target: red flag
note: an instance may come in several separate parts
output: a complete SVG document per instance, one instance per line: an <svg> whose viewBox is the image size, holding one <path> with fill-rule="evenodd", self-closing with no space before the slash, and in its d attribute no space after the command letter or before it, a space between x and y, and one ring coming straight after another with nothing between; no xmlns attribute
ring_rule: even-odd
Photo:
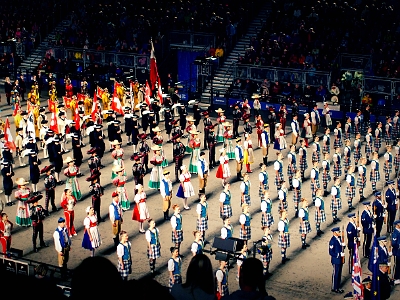
<svg viewBox="0 0 400 300"><path fill-rule="evenodd" d="M123 115L124 115L124 112L121 104L119 99L116 95L116 92L114 92L113 99L111 105L111 109L117 113Z"/></svg>
<svg viewBox="0 0 400 300"><path fill-rule="evenodd" d="M50 129L55 132L53 133L59 134L58 126L57 115L56 117L56 113L55 111L53 112L52 113L50 125Z"/></svg>
<svg viewBox="0 0 400 300"><path fill-rule="evenodd" d="M12 116L16 116L17 112L18 114L19 106L19 102L16 102L15 108L13 112Z"/></svg>
<svg viewBox="0 0 400 300"><path fill-rule="evenodd" d="M74 122L75 120L75 126L76 130L80 130L80 119L78 111L78 106L76 106L75 111L75 117Z"/></svg>
<svg viewBox="0 0 400 300"><path fill-rule="evenodd" d="M160 78L158 78L158 95L161 106L163 104L163 100L162 91Z"/></svg>
<svg viewBox="0 0 400 300"><path fill-rule="evenodd" d="M65 106L66 109L70 109L71 108L70 104L71 104L72 99L65 96L63 96L63 99Z"/></svg>
<svg viewBox="0 0 400 300"><path fill-rule="evenodd" d="M94 94L92 108L91 113L91 117L93 121L96 121L96 114L98 111L98 109L97 96L95 92Z"/></svg>
<svg viewBox="0 0 400 300"><path fill-rule="evenodd" d="M10 125L8 117L7 118L5 124L4 132L5 144L7 147L14 151L16 150L16 147L13 138L11 134Z"/></svg>
<svg viewBox="0 0 400 300"><path fill-rule="evenodd" d="M97 85L97 89L96 92L98 97L101 98L102 98L103 93L104 95L104 90L98 86Z"/></svg>
<svg viewBox="0 0 400 300"><path fill-rule="evenodd" d="M51 112L55 112L56 110L55 102L49 99L48 102L49 111Z"/></svg>
<svg viewBox="0 0 400 300"><path fill-rule="evenodd" d="M150 105L151 90L149 84L147 80L146 79L145 95L145 100L148 106L149 105Z"/></svg>
<svg viewBox="0 0 400 300"><path fill-rule="evenodd" d="M151 46L150 65L150 74L151 90L153 91L155 87L156 82L158 77L158 71L157 66L156 59L154 51L154 46L152 40L151 42Z"/></svg>
<svg viewBox="0 0 400 300"><path fill-rule="evenodd" d="M80 93L77 93L77 101L84 101L85 99L85 95Z"/></svg>

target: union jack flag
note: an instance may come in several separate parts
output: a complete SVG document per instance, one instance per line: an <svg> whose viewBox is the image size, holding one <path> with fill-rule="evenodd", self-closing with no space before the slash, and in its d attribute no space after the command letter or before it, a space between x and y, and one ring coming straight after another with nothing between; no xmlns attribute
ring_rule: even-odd
<svg viewBox="0 0 400 300"><path fill-rule="evenodd" d="M361 276L362 273L361 264L358 251L357 243L354 243L353 259L352 278L352 282L354 299L358 299L362 300L364 299L363 294L363 288Z"/></svg>

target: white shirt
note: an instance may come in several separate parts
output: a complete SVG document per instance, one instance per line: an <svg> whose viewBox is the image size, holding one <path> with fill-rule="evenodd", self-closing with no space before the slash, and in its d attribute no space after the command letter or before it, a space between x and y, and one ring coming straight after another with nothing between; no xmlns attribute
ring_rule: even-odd
<svg viewBox="0 0 400 300"><path fill-rule="evenodd" d="M175 229L177 226L177 217L175 214L171 217L170 222L173 230L175 230Z"/></svg>
<svg viewBox="0 0 400 300"><path fill-rule="evenodd" d="M222 203L225 202L226 198L226 193L224 192L223 191L220 195L219 201Z"/></svg>
<svg viewBox="0 0 400 300"><path fill-rule="evenodd" d="M347 155L349 153L350 149L349 147L345 147L344 150L344 154Z"/></svg>
<svg viewBox="0 0 400 300"><path fill-rule="evenodd" d="M264 148L268 146L268 143L267 145L265 135L267 135L267 133L269 137L269 135L265 130L265 132L262 133L261 136L262 147L264 147Z"/></svg>
<svg viewBox="0 0 400 300"><path fill-rule="evenodd" d="M216 278L218 282L222 282L224 277L224 275L223 271L219 269L220 270L217 270L216 274Z"/></svg>
<svg viewBox="0 0 400 300"><path fill-rule="evenodd" d="M319 114L318 110L316 113L314 110L311 112L311 120L313 125L316 125L317 124L317 120L316 116L318 112L318 116Z"/></svg>
<svg viewBox="0 0 400 300"><path fill-rule="evenodd" d="M274 169L275 171L279 171L280 169L280 164L277 160L274 164Z"/></svg>
<svg viewBox="0 0 400 300"><path fill-rule="evenodd" d="M356 139L354 142L354 146L355 148L359 146L360 142L360 141Z"/></svg>
<svg viewBox="0 0 400 300"><path fill-rule="evenodd" d="M244 225L246 221L246 215L245 214L241 214L239 220L240 224Z"/></svg>
<svg viewBox="0 0 400 300"><path fill-rule="evenodd" d="M280 200L284 200L284 195L285 195L283 191L284 190L279 190L278 195L278 199Z"/></svg>
<svg viewBox="0 0 400 300"><path fill-rule="evenodd" d="M85 228L88 229L90 228L90 224L91 222L96 223L97 221L97 219L96 215L92 215L94 216L88 216L85 218L83 223Z"/></svg>
<svg viewBox="0 0 400 300"><path fill-rule="evenodd" d="M282 220L281 219L278 223L278 231L283 232L284 232L285 228L285 222Z"/></svg>
<svg viewBox="0 0 400 300"><path fill-rule="evenodd" d="M288 154L288 161L290 165L292 163L292 159L294 155L290 152Z"/></svg>
<svg viewBox="0 0 400 300"><path fill-rule="evenodd" d="M240 158L238 147L240 147L242 151L242 155L244 155L243 149L241 145L238 145L236 146L234 152L235 150L235 158L237 162L240 162L241 159ZM242 158L243 160L243 157Z"/></svg>
<svg viewBox="0 0 400 300"><path fill-rule="evenodd" d="M293 187L298 188L300 184L300 183L299 179L295 178L294 178L292 182Z"/></svg>
<svg viewBox="0 0 400 300"><path fill-rule="evenodd" d="M389 154L387 151L384 155L385 160L388 161L389 159Z"/></svg>
<svg viewBox="0 0 400 300"><path fill-rule="evenodd" d="M370 134L366 134L365 138L367 143L370 143L371 141L371 135Z"/></svg>
<svg viewBox="0 0 400 300"><path fill-rule="evenodd" d="M226 227L225 226L221 228L221 237L222 239L226 239L227 237L228 232ZM231 229L232 231L232 228Z"/></svg>
<svg viewBox="0 0 400 300"><path fill-rule="evenodd" d="M176 258L179 260L176 260L172 258L168 260L168 271L172 272L175 271L175 265L174 261L175 261L179 263L181 262L181 258L180 257Z"/></svg>
<svg viewBox="0 0 400 300"><path fill-rule="evenodd" d="M110 221L113 222L115 221L114 209L114 205L112 203L109 207L109 213ZM122 219L123 213L123 212L120 205L118 204L117 207L120 213ZM117 204L117 203L113 201L114 204Z"/></svg>
<svg viewBox="0 0 400 300"><path fill-rule="evenodd" d="M57 227L59 228L53 233L54 245L57 252L62 252L63 249L60 242L60 238L59 231L57 231L61 229L61 227ZM67 233L65 230L67 229L65 228L63 228L65 235L64 233L65 243L67 245L71 245L71 243Z"/></svg>
<svg viewBox="0 0 400 300"><path fill-rule="evenodd" d="M198 247L199 244L197 242L193 242L191 248L191 252L196 253L197 253Z"/></svg>
<svg viewBox="0 0 400 300"><path fill-rule="evenodd" d="M151 236L150 231L151 233L150 229L148 229L145 234L145 237L148 243L149 242L151 241ZM159 232L158 228L155 228L155 232L158 237L159 237Z"/></svg>
<svg viewBox="0 0 400 300"><path fill-rule="evenodd" d="M122 258L124 254L124 248L125 248L123 244L121 243L119 243L117 247L117 256L120 258ZM127 243L129 247L130 249L131 247L131 242L128 241Z"/></svg>
<svg viewBox="0 0 400 300"><path fill-rule="evenodd" d="M267 202L266 201L262 201L261 204L261 210L264 214L267 210Z"/></svg>
<svg viewBox="0 0 400 300"><path fill-rule="evenodd" d="M250 185L251 187L250 181L247 181L247 185L243 180L240 185L240 189L243 194L245 191L246 184L248 187L250 192Z"/></svg>
<svg viewBox="0 0 400 300"><path fill-rule="evenodd" d="M337 191L336 186L333 186L331 189L331 194L332 196L336 196L337 195Z"/></svg>
<svg viewBox="0 0 400 300"><path fill-rule="evenodd" d="M314 204L316 208L320 207L322 203L321 204L321 199L318 197L316 197L315 204Z"/></svg>
<svg viewBox="0 0 400 300"><path fill-rule="evenodd" d="M322 164L323 169L325 169L327 166L328 163L325 159L324 161L323 159Z"/></svg>
<svg viewBox="0 0 400 300"><path fill-rule="evenodd" d="M298 217L302 219L303 218L305 217L305 213L304 209L299 209L298 216Z"/></svg>
<svg viewBox="0 0 400 300"><path fill-rule="evenodd" d="M199 215L201 215L202 206L204 206L200 203L198 203L196 207L196 213Z"/></svg>
<svg viewBox="0 0 400 300"><path fill-rule="evenodd" d="M293 120L291 124L292 132L296 137L298 136L298 132L297 128L299 128L299 125L297 120ZM296 128L296 124L297 122L297 126Z"/></svg>
<svg viewBox="0 0 400 300"><path fill-rule="evenodd" d="M203 179L202 164L202 162L204 162L205 168L204 168L206 173L207 172L209 171L209 166L208 162L204 159L203 158L199 158L198 162L197 163L198 176L202 179Z"/></svg>
<svg viewBox="0 0 400 300"><path fill-rule="evenodd" d="M314 168L312 169L311 170L311 174L310 175L312 179L315 179L316 175L316 172Z"/></svg>
<svg viewBox="0 0 400 300"><path fill-rule="evenodd" d="M364 171L364 170L363 166L358 166L358 171L359 175L363 175Z"/></svg>

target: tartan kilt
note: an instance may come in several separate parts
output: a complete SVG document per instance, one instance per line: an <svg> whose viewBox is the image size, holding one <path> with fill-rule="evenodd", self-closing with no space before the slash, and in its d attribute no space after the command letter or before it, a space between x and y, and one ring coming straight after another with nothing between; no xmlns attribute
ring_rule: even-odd
<svg viewBox="0 0 400 300"><path fill-rule="evenodd" d="M118 272L120 273L121 277L126 277L130 274L132 273L132 261L128 260L123 260L124 268L123 270L120 262L118 260Z"/></svg>
<svg viewBox="0 0 400 300"><path fill-rule="evenodd" d="M341 166L336 167L335 165L333 168L333 171L334 177L340 177L342 175L342 171Z"/></svg>
<svg viewBox="0 0 400 300"><path fill-rule="evenodd" d="M177 238L175 235L173 231L172 232L172 237L171 239L173 244L177 244L182 242L183 240L183 232L184 231L180 230L175 231L177 232Z"/></svg>
<svg viewBox="0 0 400 300"><path fill-rule="evenodd" d="M308 164L306 159L301 159L299 164L300 168L300 170L306 170L308 168Z"/></svg>
<svg viewBox="0 0 400 300"><path fill-rule="evenodd" d="M251 202L250 195L244 195L244 203L249 204L247 205L251 206Z"/></svg>
<svg viewBox="0 0 400 300"><path fill-rule="evenodd" d="M391 144L392 143L392 139L391 136L390 136L386 134L384 136L384 140L386 143L390 143Z"/></svg>
<svg viewBox="0 0 400 300"><path fill-rule="evenodd" d="M357 187L361 188L365 188L366 186L366 176L361 176L359 175L357 179ZM363 184L363 180L364 178L364 182Z"/></svg>
<svg viewBox="0 0 400 300"><path fill-rule="evenodd" d="M370 172L370 181L372 182L376 182L380 181L380 173L379 171L375 171L375 175L372 174L372 172Z"/></svg>
<svg viewBox="0 0 400 300"><path fill-rule="evenodd" d="M301 188L298 192L297 194L295 189L295 192L293 194L293 201L295 205L295 206L299 206L298 205L301 199Z"/></svg>
<svg viewBox="0 0 400 300"><path fill-rule="evenodd" d="M312 161L318 161L316 162L320 163L321 157L320 153L318 152L313 152L312 155Z"/></svg>
<svg viewBox="0 0 400 300"><path fill-rule="evenodd" d="M356 161L360 160L361 156L361 152L359 150L358 152L354 152L354 155L353 156L355 161Z"/></svg>
<svg viewBox="0 0 400 300"><path fill-rule="evenodd" d="M244 240L250 240L251 238L251 227L249 226L244 226L244 231L242 228L242 226L241 226L239 235L239 239Z"/></svg>
<svg viewBox="0 0 400 300"><path fill-rule="evenodd" d="M315 180L315 182L313 183L311 183L311 190L314 197L315 195L316 190L320 188L320 184L319 180Z"/></svg>
<svg viewBox="0 0 400 300"><path fill-rule="evenodd" d="M343 148L343 144L342 139L336 140L335 138L334 143L334 148L339 148L337 147L342 148Z"/></svg>
<svg viewBox="0 0 400 300"><path fill-rule="evenodd" d="M365 154L369 156L373 153L373 149L372 144L370 145L366 144L365 147Z"/></svg>
<svg viewBox="0 0 400 300"><path fill-rule="evenodd" d="M399 133L399 127L398 125L396 126L393 125L392 131L392 135L394 138L395 139L396 139Z"/></svg>
<svg viewBox="0 0 400 300"><path fill-rule="evenodd" d="M266 263L271 261L272 259L272 249L269 250L271 251L266 251L268 252L264 255L260 255L260 256L262 263Z"/></svg>
<svg viewBox="0 0 400 300"><path fill-rule="evenodd" d="M302 234L307 234L311 232L311 230L312 232L310 223L307 219L306 221L301 222L299 228L299 233Z"/></svg>
<svg viewBox="0 0 400 300"><path fill-rule="evenodd" d="M319 211L315 210L315 218L314 218L316 223L321 223L326 222L326 214L324 210L321 210L321 212L320 216L318 216L318 212Z"/></svg>
<svg viewBox="0 0 400 300"><path fill-rule="evenodd" d="M233 213L232 214L232 209L231 205L223 205L223 209L222 214L220 210L220 218L223 218L224 216L229 218L231 217Z"/></svg>
<svg viewBox="0 0 400 300"><path fill-rule="evenodd" d="M381 139L377 140L379 139L375 139L374 143L374 147L378 149L381 148L382 144L382 143Z"/></svg>
<svg viewBox="0 0 400 300"><path fill-rule="evenodd" d="M208 228L208 220L205 218L204 218L199 219L201 220L197 219L196 228L197 231L206 231Z"/></svg>
<svg viewBox="0 0 400 300"><path fill-rule="evenodd" d="M260 197L264 196L262 187L260 185L259 187L259 197ZM265 183L263 188L266 190L269 190L269 186L266 184Z"/></svg>
<svg viewBox="0 0 400 300"><path fill-rule="evenodd" d="M283 206L282 208L281 201L279 201L278 206L278 213L280 213L280 211L284 209L285 210L287 211L288 207L288 202L286 201L282 201Z"/></svg>
<svg viewBox="0 0 400 300"><path fill-rule="evenodd" d="M283 180L284 180L283 175L283 173L279 173L279 177L282 179L280 180L279 181L277 176L275 176L275 178L274 182L276 186L280 186L280 181Z"/></svg>
<svg viewBox="0 0 400 300"><path fill-rule="evenodd" d="M284 242L280 233L278 235L278 246L281 248L289 248L290 246L290 234L288 233L284 233L285 240Z"/></svg>
<svg viewBox="0 0 400 300"><path fill-rule="evenodd" d="M289 178L294 176L297 170L297 168L294 164L292 169L292 165L289 164L287 168L287 175Z"/></svg>
<svg viewBox="0 0 400 300"><path fill-rule="evenodd" d="M327 186L328 184L331 180L331 176L329 172L325 173L324 174L323 172L322 177L323 186Z"/></svg>
<svg viewBox="0 0 400 300"><path fill-rule="evenodd" d="M346 159L344 159L343 165L345 168L346 170L351 164L351 158L349 157Z"/></svg>
<svg viewBox="0 0 400 300"><path fill-rule="evenodd" d="M350 189L348 185L346 188L346 190L345 194L347 198L355 198L355 185L352 190L352 192Z"/></svg>
<svg viewBox="0 0 400 300"><path fill-rule="evenodd" d="M274 225L274 219L272 214L268 213L265 215L267 215L266 219L263 212L262 214L261 223L262 226L265 226L270 227L273 223Z"/></svg>
<svg viewBox="0 0 400 300"><path fill-rule="evenodd" d="M400 157L395 156L394 159L394 164L395 168L400 168Z"/></svg>
<svg viewBox="0 0 400 300"><path fill-rule="evenodd" d="M332 199L331 201L330 208L332 211L335 210L341 210L342 208L342 202L340 198L336 198L336 205Z"/></svg>
<svg viewBox="0 0 400 300"><path fill-rule="evenodd" d="M330 145L323 145L322 148L322 152L325 153L329 153L330 155Z"/></svg>
<svg viewBox="0 0 400 300"><path fill-rule="evenodd" d="M174 284L182 284L182 278L180 274L174 274L173 277L174 279L174 283L172 283L172 280L169 276L169 286L170 290L172 288Z"/></svg>
<svg viewBox="0 0 400 300"><path fill-rule="evenodd" d="M151 255L148 249L147 252L147 257L150 259L156 259L160 257L161 257L161 246L160 244L156 245L157 244L151 244L150 246L152 251Z"/></svg>
<svg viewBox="0 0 400 300"><path fill-rule="evenodd" d="M394 163L388 163L388 165L387 167L385 162L383 165L383 169L384 173L390 173L392 172L393 164Z"/></svg>

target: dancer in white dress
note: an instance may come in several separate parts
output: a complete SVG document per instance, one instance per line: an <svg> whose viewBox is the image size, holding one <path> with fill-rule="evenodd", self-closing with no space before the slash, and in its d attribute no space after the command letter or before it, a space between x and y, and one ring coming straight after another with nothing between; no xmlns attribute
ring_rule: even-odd
<svg viewBox="0 0 400 300"><path fill-rule="evenodd" d="M98 221L93 207L89 206L86 209L87 216L84 220L83 224L85 229L84 235L82 243L82 247L91 251L91 256L93 257L95 253L95 249L99 247L101 245L101 241L100 234L98 228Z"/></svg>

